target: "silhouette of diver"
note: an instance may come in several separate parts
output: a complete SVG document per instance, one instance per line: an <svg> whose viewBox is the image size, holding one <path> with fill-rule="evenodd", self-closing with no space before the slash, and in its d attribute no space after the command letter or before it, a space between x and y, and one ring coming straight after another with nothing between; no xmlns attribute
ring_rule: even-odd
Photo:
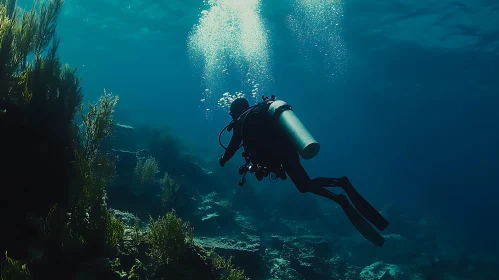
<svg viewBox="0 0 499 280"><path fill-rule="evenodd" d="M239 172L242 176L239 186L244 184L247 172L254 173L258 181L270 175L273 180L290 178L300 192L305 193L309 192L329 199L339 204L357 230L368 240L380 248L386 240L372 227L370 223L382 231L388 226L389 222L357 192L347 177L335 178L320 177L311 179L300 162L300 155L305 159L312 159L319 151L319 145L296 116L289 105L280 100L276 100L275 96L268 97L262 96L263 101L250 107L247 98L237 98L231 103L230 110L232 121L220 132L219 143L225 150L225 154L218 160L222 167L229 161L240 148L244 147L243 156L247 163L239 168ZM221 142L221 135L225 130L234 132L227 148ZM346 194L336 194L328 190L329 187L340 187Z"/></svg>

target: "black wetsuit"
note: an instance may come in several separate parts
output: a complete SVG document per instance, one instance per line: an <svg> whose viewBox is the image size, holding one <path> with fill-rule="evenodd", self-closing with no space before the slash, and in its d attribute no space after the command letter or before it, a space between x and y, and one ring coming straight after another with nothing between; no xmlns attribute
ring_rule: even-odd
<svg viewBox="0 0 499 280"><path fill-rule="evenodd" d="M239 117L232 125L233 133L231 140L224 154L223 158L226 162L233 157L242 143L246 151L250 156L251 161L254 166L262 166L268 168L269 171L278 174L283 170L287 174L294 183L300 192L307 192L307 185L309 185L310 179L300 162L300 158L298 153L292 144L270 118L268 111L270 103L265 103L260 105ZM261 181L261 178L257 174L257 179Z"/></svg>
<svg viewBox="0 0 499 280"><path fill-rule="evenodd" d="M279 173L286 173L300 192L304 193L309 192L332 200L340 205L354 226L370 241L377 246L383 246L384 239L367 221L375 225L378 229L383 230L388 226L388 221L358 193L346 177L337 178L321 177L311 179L301 164L299 155L290 142L275 124L268 114L269 103L262 103L241 116L232 124L233 136L222 158L224 162L230 160L238 150L242 143L254 166L263 166L280 177ZM330 187L341 187L347 194L335 194L325 188ZM263 177L255 172L258 181ZM349 202L349 197L355 207Z"/></svg>

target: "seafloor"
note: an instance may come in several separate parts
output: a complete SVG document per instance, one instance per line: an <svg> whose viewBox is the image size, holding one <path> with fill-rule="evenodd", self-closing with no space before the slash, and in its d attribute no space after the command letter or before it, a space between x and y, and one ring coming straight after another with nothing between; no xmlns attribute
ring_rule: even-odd
<svg viewBox="0 0 499 280"><path fill-rule="evenodd" d="M113 152L119 159L118 179L132 173L138 158L157 157L162 171L168 172L181 185L170 207L178 208L177 213L194 226L196 244L207 249L213 248L221 255L234 257L233 263L244 270L246 275L252 279L412 279L453 279L497 279L497 260L460 252L450 244L446 246L439 244L439 224L430 217L414 217L386 208L382 212L391 222L390 228L383 234L387 241L382 248L377 248L364 239L343 216L341 209L332 207L324 211L315 199L300 194L290 202L279 200L273 184L257 192L250 182L242 187L237 186L238 176L229 177L214 164L205 163L210 169L192 155L168 152L173 155L169 160L168 153L159 152L155 143L148 150L147 145L134 143L133 139L139 139L143 144L150 134L146 129L136 129L119 125L119 137L114 138ZM161 183L156 179L142 188L140 196L125 192L128 182L125 178L121 183L115 183L109 189L109 206L115 209L115 214L131 226L133 219L132 213L146 216L152 213L161 215L164 210L161 201ZM166 136L163 141L172 143L174 136Z"/></svg>

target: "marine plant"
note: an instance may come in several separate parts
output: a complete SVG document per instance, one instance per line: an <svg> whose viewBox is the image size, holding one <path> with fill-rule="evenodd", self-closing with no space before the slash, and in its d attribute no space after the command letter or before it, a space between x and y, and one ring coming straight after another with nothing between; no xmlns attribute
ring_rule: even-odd
<svg viewBox="0 0 499 280"><path fill-rule="evenodd" d="M69 224L72 230L80 235L80 239L84 245L99 245L103 247L115 248L123 238L124 226L122 222L114 217L109 211L105 202L105 189L111 181L114 175L114 162L112 156L99 151L99 145L103 139L109 136L114 122L112 116L119 97L105 91L97 103L89 103L88 113L82 115L83 125L75 131L75 159L73 163L74 173L72 192Z"/></svg>
<svg viewBox="0 0 499 280"><path fill-rule="evenodd" d="M248 280L251 278L246 277L243 270L236 268L232 262L232 256L228 258L223 257L216 253L213 248L209 251L202 249L203 253L206 257L210 261L214 268L220 271L220 276L217 278L220 280Z"/></svg>
<svg viewBox="0 0 499 280"><path fill-rule="evenodd" d="M164 206L166 206L172 203L175 198L175 193L179 190L179 186L177 182L166 172L165 173L163 177L160 182L161 182L161 197L163 205Z"/></svg>
<svg viewBox="0 0 499 280"><path fill-rule="evenodd" d="M99 146L103 139L111 135L114 122L113 117L114 110L119 98L111 93L108 94L104 89L104 95L100 97L99 103L89 103L89 108L87 113L82 115L83 125L83 130L81 142L83 143L82 150L86 153L83 155L86 161L93 161L98 153Z"/></svg>
<svg viewBox="0 0 499 280"><path fill-rule="evenodd" d="M167 129L154 128L151 132L151 140L148 148L158 161L159 163L159 169L162 170L168 171L171 175L176 176L179 169L179 165L182 161L180 141Z"/></svg>
<svg viewBox="0 0 499 280"><path fill-rule="evenodd" d="M16 0L0 0L0 127L2 131L0 146L7 147L2 155L2 159L6 164L0 175L4 182L10 182L2 195L10 199L3 205L5 210L0 215L7 229L0 233L0 248L20 257L27 254L20 246L24 241L32 239L36 231L26 218L28 213L32 215L45 216L55 203L67 209L72 170L71 163L74 159L73 118L80 109L83 98L79 79L71 67L61 64L56 54L59 46L59 41L55 34L57 19L64 0L34 1L30 11L25 11L18 7Z"/></svg>
<svg viewBox="0 0 499 280"><path fill-rule="evenodd" d="M31 279L31 275L26 265L20 262L9 257L7 252L5 252L6 265L0 267L0 280L26 280Z"/></svg>
<svg viewBox="0 0 499 280"><path fill-rule="evenodd" d="M72 165L72 182L66 187L70 189L70 196L68 206L64 207L55 204L44 218L40 217L33 219L39 233L40 246L46 252L51 252L46 256L56 258L63 256L68 259L79 254L84 254L88 250L93 250L92 254L104 254L115 251L124 239L124 232L125 226L123 222L114 216L112 212L107 208L105 201L105 188L112 178L114 173L114 163L109 155L99 153L95 150L98 146L85 139L90 138L97 142L98 136L85 134L89 131L85 126L97 123L99 118L112 118L107 112L112 111L107 104L112 100L116 100L114 96L106 93L100 100L99 104L90 104L89 112L81 118L87 119L81 128L75 127L75 147L73 151L75 155ZM95 248L99 248L100 252L95 252ZM112 123L107 119L106 123ZM99 132L100 135L106 135Z"/></svg>
<svg viewBox="0 0 499 280"><path fill-rule="evenodd" d="M19 259L28 259L29 252L23 248L27 241L44 250L42 260L36 258L32 261L42 263L32 273L42 278L56 271L61 274L73 272L55 267L63 265L56 260L63 260L67 264L77 260L79 255L90 253L99 255L115 250L123 238L124 225L108 211L105 201L105 187L113 179L114 165L112 157L99 151L100 142L111 133L114 109L119 97L104 92L98 103L89 103L88 112L81 115L83 123L79 128L73 120L82 109L83 93L75 69L61 63L57 54L59 39L55 36L57 19L63 4L64 0L34 1L30 11L25 11L18 7L16 0L0 0L0 81L0 124L2 131L0 146L9 147L3 155L3 161L8 163L8 168L0 174L6 182L13 182L2 195L9 198L0 217L4 222L5 229L0 234L0 249L11 252Z"/></svg>
<svg viewBox="0 0 499 280"><path fill-rule="evenodd" d="M135 263L131 268L128 274L128 280L137 280L148 279L143 275L147 275L147 270L145 266L137 259L135 259Z"/></svg>
<svg viewBox="0 0 499 280"><path fill-rule="evenodd" d="M124 238L125 225L123 221L115 217L112 212L108 210L105 215L106 215L105 219L106 223L105 228L106 228L105 233L106 233L105 240L107 245L112 248L116 248L123 242Z"/></svg>
<svg viewBox="0 0 499 280"><path fill-rule="evenodd" d="M155 220L150 216L150 224L147 233L146 239L149 245L149 256L160 266L168 264L173 261L175 261L185 252L187 248L194 245L193 229L188 222L182 221L173 211Z"/></svg>
<svg viewBox="0 0 499 280"><path fill-rule="evenodd" d="M137 160L137 163L134 171L141 184L143 184L152 180L153 180L155 175L159 172L158 167L158 163L154 157L150 156L146 158L140 156Z"/></svg>
<svg viewBox="0 0 499 280"><path fill-rule="evenodd" d="M82 261L92 257L112 258L124 237L124 224L111 213L106 204L106 187L113 180L115 169L113 156L102 151L100 143L112 133L113 115L119 97L105 91L97 103L89 103L87 112L81 114L83 98L82 88L75 69L60 62L57 53L60 40L55 36L57 22L64 0L34 0L31 10L25 11L18 7L16 0L0 0L0 127L2 131L0 146L8 147L2 155L6 168L1 170L2 182L15 182L4 186L2 196L8 198L0 215L3 225L0 235L0 250L9 252L9 257L0 258L1 280L22 279L30 274L36 279L74 279ZM171 212L156 220L151 219L151 224L145 236L138 238L147 242L151 259L159 265L174 263L193 243L193 229ZM162 138L155 147L161 151L160 155L169 159L168 166L174 166L179 153L173 145L168 145L164 151L159 144L170 143ZM36 247L34 251L42 251L40 255L32 256L26 246ZM82 123L79 127L74 120L77 115L81 115Z"/></svg>
<svg viewBox="0 0 499 280"><path fill-rule="evenodd" d="M22 106L29 111L36 109L43 109L47 114L49 107L54 113L59 115L58 121L63 124L70 123L80 107L83 97L80 86L80 81L75 72L70 66L61 64L56 54L59 46L59 39L55 37L56 21L64 2L63 0L40 1L38 9L35 8L38 1L34 1L31 10L27 12L18 7L16 0L0 0L0 60L4 63L0 63L0 96L2 100ZM52 122L58 119L51 119ZM33 57L29 61L28 57ZM47 49L51 42L51 46Z"/></svg>
<svg viewBox="0 0 499 280"><path fill-rule="evenodd" d="M232 263L232 257L226 258L224 258L220 256L215 256L212 260L215 267L219 268L224 270L220 278L220 280L249 280L249 278L244 275L244 271L236 268L234 266Z"/></svg>
<svg viewBox="0 0 499 280"><path fill-rule="evenodd" d="M140 226L140 220L138 215L134 215L134 222L131 237L131 241L133 245L135 252L138 252L140 244L144 241L144 236Z"/></svg>

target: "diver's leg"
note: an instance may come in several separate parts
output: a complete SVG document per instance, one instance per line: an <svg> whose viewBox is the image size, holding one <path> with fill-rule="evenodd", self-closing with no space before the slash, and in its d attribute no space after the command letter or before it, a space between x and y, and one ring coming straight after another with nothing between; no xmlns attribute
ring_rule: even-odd
<svg viewBox="0 0 499 280"><path fill-rule="evenodd" d="M286 172L288 176L294 184L298 190L302 193L310 192L311 188L311 180L307 173L306 172L300 164L300 168L295 171L291 171L291 173L287 168ZM298 171L300 172L295 172Z"/></svg>
<svg viewBox="0 0 499 280"><path fill-rule="evenodd" d="M302 193L310 192L313 184L308 174L301 164L298 157L294 154L289 154L283 162L283 166L284 170L288 176L294 184L298 190Z"/></svg>
<svg viewBox="0 0 499 280"><path fill-rule="evenodd" d="M328 198L338 203L345 213L350 221L359 232L369 241L373 244L378 247L382 247L385 242L385 239L365 220L362 216L350 203L345 195L341 194L335 194L322 187L317 188L312 188L311 191L313 193L323 197Z"/></svg>
<svg viewBox="0 0 499 280"><path fill-rule="evenodd" d="M357 210L369 221L376 227L381 231L385 230L389 223L366 199L361 196L359 192L355 189L346 176L339 178L339 184L348 196L354 205Z"/></svg>
<svg viewBox="0 0 499 280"><path fill-rule="evenodd" d="M357 211L350 203L346 196L342 194L335 194L325 189L323 184L327 181L332 181L327 178L310 179L310 178L299 161L294 160L292 161L287 161L284 167L289 177L293 182L299 191L303 193L308 192L324 197L338 203L356 229L368 240L376 246L380 247L384 244L385 240Z"/></svg>
<svg viewBox="0 0 499 280"><path fill-rule="evenodd" d="M344 176L340 178L329 178L321 177L313 179L314 184L318 184L323 187L337 186L343 189L357 210L370 222L379 229L383 231L390 224L368 201L361 196L359 192L355 189L348 179L348 178Z"/></svg>

